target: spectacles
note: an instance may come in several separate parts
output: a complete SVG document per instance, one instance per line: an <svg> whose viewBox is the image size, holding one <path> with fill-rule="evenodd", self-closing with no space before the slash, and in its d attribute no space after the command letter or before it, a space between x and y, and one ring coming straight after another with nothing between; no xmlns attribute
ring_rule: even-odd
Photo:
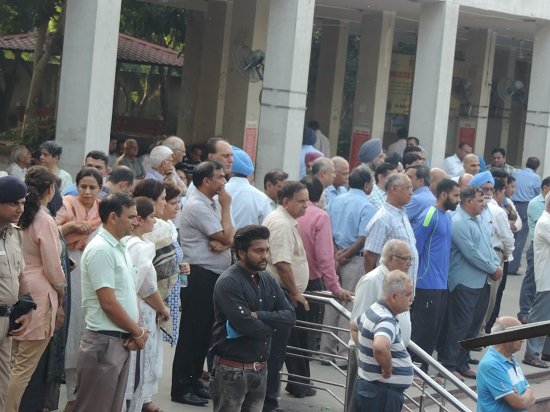
<svg viewBox="0 0 550 412"><path fill-rule="evenodd" d="M484 194L493 193L494 193L494 188L480 188L480 189Z"/></svg>
<svg viewBox="0 0 550 412"><path fill-rule="evenodd" d="M407 263L412 261L412 256L405 256L393 255L391 256L399 259L403 261L403 262L407 262Z"/></svg>

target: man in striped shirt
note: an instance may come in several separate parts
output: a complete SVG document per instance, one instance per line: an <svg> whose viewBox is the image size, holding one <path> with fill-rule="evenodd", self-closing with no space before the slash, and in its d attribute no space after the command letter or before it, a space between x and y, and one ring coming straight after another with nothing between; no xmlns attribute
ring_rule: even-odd
<svg viewBox="0 0 550 412"><path fill-rule="evenodd" d="M403 392L412 384L414 374L412 362L401 337L401 331L395 315L408 311L413 300L413 285L408 275L402 271L396 270L387 274L382 285L381 299L373 304L367 311L351 321L351 335L359 349L358 374L355 396L357 411L364 412L373 411L399 412L402 408L404 400Z"/></svg>

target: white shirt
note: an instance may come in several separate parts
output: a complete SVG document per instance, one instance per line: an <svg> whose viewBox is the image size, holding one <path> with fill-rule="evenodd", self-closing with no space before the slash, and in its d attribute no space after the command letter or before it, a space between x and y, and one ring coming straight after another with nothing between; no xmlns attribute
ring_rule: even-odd
<svg viewBox="0 0 550 412"><path fill-rule="evenodd" d="M248 225L260 225L267 216L271 213L272 209L270 205L269 198L262 192L250 184L247 178L239 177L232 177L225 186L226 191L232 196L231 209L231 215L236 230Z"/></svg>
<svg viewBox="0 0 550 412"><path fill-rule="evenodd" d="M458 176L462 176L465 172L463 167L463 163L456 154L448 157L444 159L444 163L443 168L451 178Z"/></svg>
<svg viewBox="0 0 550 412"><path fill-rule="evenodd" d="M328 138L319 130L315 132L317 136L317 140L315 144L313 146L323 153L325 157L330 157L330 142Z"/></svg>
<svg viewBox="0 0 550 412"><path fill-rule="evenodd" d="M501 206L493 199L487 204L492 217L492 225L491 242L493 246L502 249L504 252L504 257L509 261L511 261L514 248L515 239L510 227L507 214Z"/></svg>
<svg viewBox="0 0 550 412"><path fill-rule="evenodd" d="M385 275L389 273L389 269L383 264L380 265L365 275L361 277L356 286L355 293L355 297L350 319L355 320L371 306L375 302L379 300ZM396 316L400 326L402 339L405 346L407 346L410 340L412 327L411 326L410 312L406 311Z"/></svg>
<svg viewBox="0 0 550 412"><path fill-rule="evenodd" d="M24 181L27 169L20 166L19 166L16 162L12 163L7 167L6 171L8 175L17 177Z"/></svg>
<svg viewBox="0 0 550 412"><path fill-rule="evenodd" d="M535 274L536 292L550 291L550 213L545 210L535 225L534 240L534 266Z"/></svg>

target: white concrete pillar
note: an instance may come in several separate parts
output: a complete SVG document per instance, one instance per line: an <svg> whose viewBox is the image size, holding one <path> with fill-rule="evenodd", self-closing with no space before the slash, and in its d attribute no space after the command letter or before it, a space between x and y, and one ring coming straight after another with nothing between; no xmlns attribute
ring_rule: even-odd
<svg viewBox="0 0 550 412"><path fill-rule="evenodd" d="M550 159L546 154L550 153L550 98L550 76L548 76L548 67L550 67L550 23L538 23L535 33L534 48L533 53L525 130L525 136L523 148L522 165L524 165L528 157L535 156L539 158L541 162L541 166L538 170L542 177L550 175Z"/></svg>
<svg viewBox="0 0 550 412"><path fill-rule="evenodd" d="M359 57L354 105L353 128L368 125L371 131L371 136L382 139L384 131L390 71L396 14L390 11L385 11L381 13L363 15L362 22Z"/></svg>
<svg viewBox="0 0 550 412"><path fill-rule="evenodd" d="M102 150L107 152L110 137L119 27L121 0L68 0L66 4L66 16L57 115L56 140L64 147L60 163L61 167L73 175L78 171L83 163L85 154L91 150Z"/></svg>
<svg viewBox="0 0 550 412"><path fill-rule="evenodd" d="M472 116L476 123L475 146L475 152L483 155L485 151L490 98L497 33L489 29L481 30L469 30L466 50L466 71L468 79L471 83L471 98L470 102L473 106Z"/></svg>
<svg viewBox="0 0 550 412"><path fill-rule="evenodd" d="M274 168L280 168L288 172L291 179L297 179L299 172L299 159L303 132L308 74L311 46L315 0L278 0L269 2L269 14L264 81L262 94L259 133L259 141L256 167L257 183L261 183L266 172Z"/></svg>
<svg viewBox="0 0 550 412"><path fill-rule="evenodd" d="M433 167L442 167L445 155L449 110L459 10L459 5L447 1L437 3L426 3L422 5L420 17L414 80L409 128L409 134L418 137L430 157L430 162Z"/></svg>
<svg viewBox="0 0 550 412"><path fill-rule="evenodd" d="M319 59L313 106L313 118L319 122L321 130L330 140L331 154L336 155L337 151L340 126L342 103L349 30L347 22L335 20L322 20Z"/></svg>
<svg viewBox="0 0 550 412"><path fill-rule="evenodd" d="M201 76L202 43L205 31L205 12L194 10L186 10L185 14L186 24L186 34L184 64L182 71L178 111L177 135L182 138L189 144L200 141L199 137L195 135L195 120L199 98L204 99L207 94L203 89L203 94L199 94L200 81L195 80Z"/></svg>
<svg viewBox="0 0 550 412"><path fill-rule="evenodd" d="M269 0L239 0L234 3L233 8L229 46L229 59L227 71L227 82L225 96L225 106L223 116L223 130L222 134L226 140L240 147L244 147L246 129L255 134L257 140L260 111L260 96L262 89L262 82L253 76L254 83L245 77L235 66L248 52L247 51L261 50L265 52L268 20Z"/></svg>
<svg viewBox="0 0 550 412"><path fill-rule="evenodd" d="M191 81L196 82L198 78L198 92L194 114L193 140L197 142L203 141L213 136L221 135L222 131L224 111L229 47L229 38L233 6L233 2L208 1L204 30L201 34L202 40L202 50L200 70Z"/></svg>

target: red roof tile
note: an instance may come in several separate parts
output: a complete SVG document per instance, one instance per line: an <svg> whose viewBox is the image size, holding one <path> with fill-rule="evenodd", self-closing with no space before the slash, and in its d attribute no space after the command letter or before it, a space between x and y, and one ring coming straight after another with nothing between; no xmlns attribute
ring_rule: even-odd
<svg viewBox="0 0 550 412"><path fill-rule="evenodd" d="M167 66L182 67L184 60L183 55L174 50L130 36L125 34L119 33L117 57L117 60L130 63ZM11 35L0 37L0 49L26 51L33 52L35 47L37 32L30 33Z"/></svg>

